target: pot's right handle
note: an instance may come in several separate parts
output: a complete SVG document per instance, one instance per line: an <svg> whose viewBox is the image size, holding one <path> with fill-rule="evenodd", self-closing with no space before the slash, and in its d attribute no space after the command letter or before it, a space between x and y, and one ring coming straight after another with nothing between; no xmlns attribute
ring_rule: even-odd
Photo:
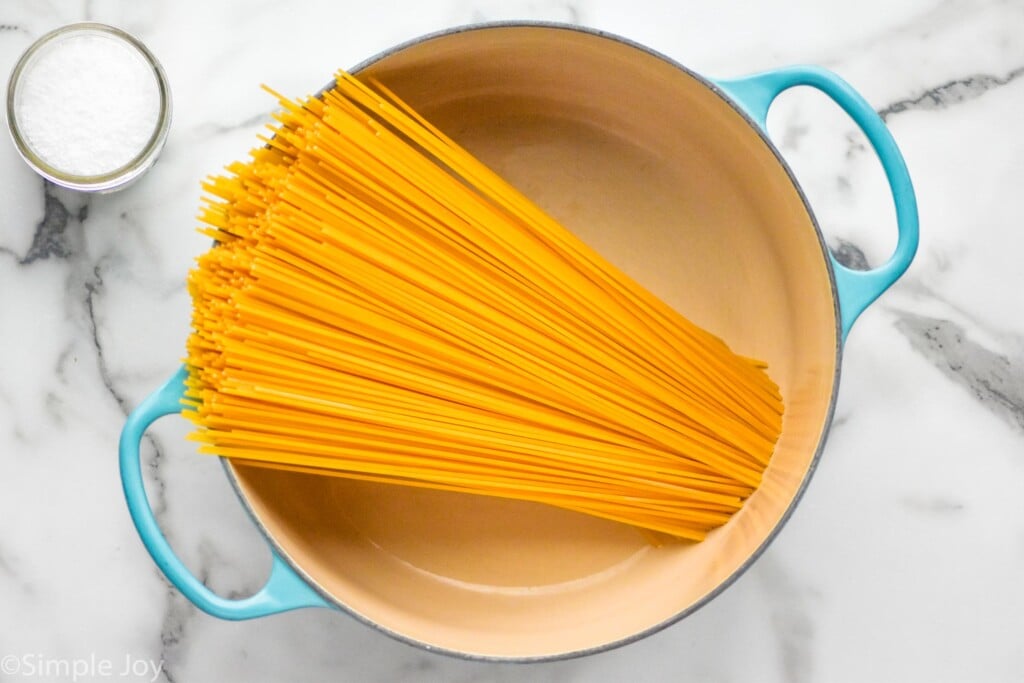
<svg viewBox="0 0 1024 683"><path fill-rule="evenodd" d="M898 234L896 250L885 264L868 271L852 270L841 264L830 254L839 301L843 337L845 338L860 313L877 298L906 271L916 252L919 239L919 221L915 195L905 162L888 128L868 102L839 76L827 70L812 66L795 66L740 78L716 81L717 85L746 111L762 129L766 129L766 117L771 104L780 93L795 86L810 86L826 94L842 108L863 131L879 158L890 186L895 204Z"/></svg>

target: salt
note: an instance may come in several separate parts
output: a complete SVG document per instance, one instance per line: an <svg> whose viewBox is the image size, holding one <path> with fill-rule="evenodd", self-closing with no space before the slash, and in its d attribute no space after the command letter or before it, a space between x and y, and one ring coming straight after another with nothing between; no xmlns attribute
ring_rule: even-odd
<svg viewBox="0 0 1024 683"><path fill-rule="evenodd" d="M90 177L111 174L132 164L149 146L161 125L162 97L159 79L153 65L138 48L117 36L99 32L72 33L45 46L25 67L15 92L14 109L17 125L27 145L37 157L57 172L71 176Z"/></svg>

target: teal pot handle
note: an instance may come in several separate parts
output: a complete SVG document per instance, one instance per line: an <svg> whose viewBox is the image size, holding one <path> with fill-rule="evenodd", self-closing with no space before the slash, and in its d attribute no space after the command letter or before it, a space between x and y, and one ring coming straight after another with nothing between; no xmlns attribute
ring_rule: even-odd
<svg viewBox="0 0 1024 683"><path fill-rule="evenodd" d="M144 400L128 418L120 437L119 454L122 483L130 514L144 544L155 562L170 582L184 595L203 611L224 619L241 620L265 616L304 607L329 607L328 603L315 591L273 549L272 568L266 584L254 595L238 600L226 599L214 593L195 577L176 555L160 529L145 493L140 460L140 445L145 432L153 422L163 416L180 413L187 371L183 366L162 386Z"/></svg>
<svg viewBox="0 0 1024 683"><path fill-rule="evenodd" d="M719 80L715 83L744 110L765 131L766 117L771 104L780 93L795 86L810 86L826 94L842 108L863 131L879 158L890 186L895 205L898 235L897 245L889 260L878 268L866 271L853 270L843 265L830 253L841 317L842 333L844 340L860 313L896 281L907 269L914 257L919 242L919 220L915 195L905 162L888 128L867 101L839 76L822 68L810 66L795 66L735 79Z"/></svg>

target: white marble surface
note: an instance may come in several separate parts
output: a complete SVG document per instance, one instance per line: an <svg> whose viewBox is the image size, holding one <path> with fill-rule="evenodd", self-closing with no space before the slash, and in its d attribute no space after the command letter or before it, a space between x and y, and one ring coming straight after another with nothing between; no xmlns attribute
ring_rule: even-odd
<svg viewBox="0 0 1024 683"><path fill-rule="evenodd" d="M0 141L0 655L20 658L22 671L3 670L0 680L72 680L30 672L23 665L97 658L113 662L110 677L95 669L79 681L116 677L126 664L159 663L158 681L764 681L1024 681L1024 349L1024 230L1017 201L1024 189L1024 6L1019 0L784 0L774 3L581 0L428 0L395 11L390 3L263 1L4 0L0 7L0 76L35 37L59 25L89 18L121 26L144 40L164 64L175 96L175 120L162 160L138 185L116 195L89 198L48 188L19 160L9 140ZM226 623L197 612L167 585L142 547L126 513L117 474L116 441L126 413L178 366L190 308L183 280L193 257L208 246L193 230L201 178L247 151L270 106L259 82L299 96L321 86L335 67L350 66L397 42L452 25L503 18L549 19L609 30L655 48L707 75L730 76L796 62L818 63L842 74L885 116L906 157L918 191L922 221L921 252L905 278L858 322L848 342L836 421L817 475L792 520L756 565L725 593L691 617L638 643L587 658L549 664L511 665L460 661L400 644L340 614L310 609L246 623ZM788 94L773 111L769 127L802 180L832 245L877 264L894 242L893 216L879 169L850 122L816 95ZM239 507L214 460L192 456L181 444L183 420L160 422L146 465L162 526L187 563L213 588L229 595L254 590L270 564L265 547ZM153 679L150 668L126 680Z"/></svg>

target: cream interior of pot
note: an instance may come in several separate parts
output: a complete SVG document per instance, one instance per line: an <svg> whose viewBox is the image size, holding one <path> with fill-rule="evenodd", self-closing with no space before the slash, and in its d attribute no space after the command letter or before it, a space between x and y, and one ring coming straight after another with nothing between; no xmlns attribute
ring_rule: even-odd
<svg viewBox="0 0 1024 683"><path fill-rule="evenodd" d="M398 635L436 647L483 657L541 657L577 652L630 638L686 612L734 575L769 537L795 498L815 458L831 410L838 346L832 289L819 236L795 186L765 141L728 103L695 78L655 55L607 37L562 28L512 26L484 28L439 36L391 53L365 68L621 268L700 325L722 336L738 354L765 359L787 402L783 433L762 485L738 515L702 543L653 546L634 528L535 504L235 466L233 472L247 505L287 559L340 605Z"/></svg>

